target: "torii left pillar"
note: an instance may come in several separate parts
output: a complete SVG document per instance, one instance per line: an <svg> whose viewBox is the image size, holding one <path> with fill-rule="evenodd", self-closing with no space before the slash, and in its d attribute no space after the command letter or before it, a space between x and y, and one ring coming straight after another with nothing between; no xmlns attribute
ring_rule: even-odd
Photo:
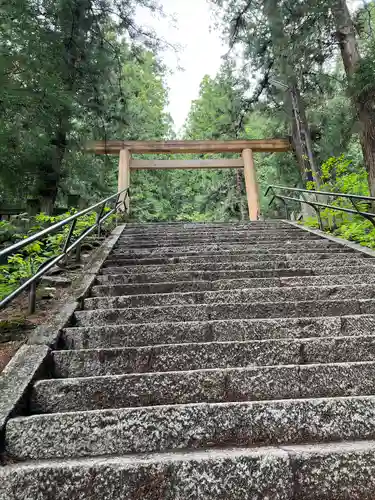
<svg viewBox="0 0 375 500"><path fill-rule="evenodd" d="M131 154L129 150L125 148L120 150L119 157L118 182L118 192L122 191L129 188L130 182L130 166ZM124 211L124 203L128 212L129 210L129 196L124 192L119 196L119 201L122 202L119 206L119 211Z"/></svg>

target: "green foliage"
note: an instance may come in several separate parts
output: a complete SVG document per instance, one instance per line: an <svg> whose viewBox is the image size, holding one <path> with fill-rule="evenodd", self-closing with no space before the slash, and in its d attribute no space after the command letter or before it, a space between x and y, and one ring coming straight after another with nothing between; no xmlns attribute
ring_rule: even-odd
<svg viewBox="0 0 375 500"><path fill-rule="evenodd" d="M369 192L367 174L363 166L354 164L353 160L343 155L336 157L331 157L321 165L321 182L320 190L338 193L351 194L369 196ZM317 188L314 182L309 182L307 185L307 189L317 189Z"/></svg>
<svg viewBox="0 0 375 500"><path fill-rule="evenodd" d="M337 158L333 157L328 159L322 166L322 190L329 190L333 192L340 192L346 194L369 195L367 177L367 173L363 167L358 165L354 165L351 159L342 155Z"/></svg>
<svg viewBox="0 0 375 500"><path fill-rule="evenodd" d="M323 163L330 157L345 154L364 165L371 178L375 175L374 145L375 97L374 73L375 69L375 0L361 2L314 0L263 0L210 0L216 6L219 23L231 46L237 44L243 56L244 71L258 75L252 86L252 94L249 98L250 103L261 102L287 125L291 135L295 135L295 116L288 88L297 87L301 95L299 118L300 125L306 130L310 129L313 143L313 152L318 165ZM305 121L303 107L308 117ZM299 159L303 158L296 148ZM358 10L353 14L353 7Z"/></svg>
<svg viewBox="0 0 375 500"><path fill-rule="evenodd" d="M7 296L23 282L35 274L38 270L39 266L52 257L57 256L61 251L69 230L69 224L59 230L54 234L47 235L43 240L34 242L24 247L20 253L9 256L6 263L0 266L0 300ZM2 226L6 228L3 235L8 234L6 242L9 245L18 241L26 238L57 222L61 221L74 214L76 210L72 210L64 214L54 217L42 213L30 219L30 227L25 233L19 234L14 226L9 222L4 221L0 222L0 235ZM78 219L73 233L72 242L86 229L92 226L96 221L96 213L90 213L83 216ZM102 227L102 234L106 236L116 223L116 215L114 214L107 218Z"/></svg>
<svg viewBox="0 0 375 500"><path fill-rule="evenodd" d="M9 241L13 241L20 238L20 235L16 226L13 221L9 221L3 220L5 221L0 221L0 245L5 242Z"/></svg>
<svg viewBox="0 0 375 500"><path fill-rule="evenodd" d="M24 206L27 198L40 199L42 212L52 213L53 204L65 206L64 199L68 193L78 193L87 201L95 201L114 191L116 184L117 161L85 154L82 150L87 141L97 139L104 140L119 137L126 139L149 139L164 138L170 130L170 117L164 110L166 102L166 92L163 81L165 70L156 58L157 49L164 44L150 31L137 25L134 15L139 8L146 8L158 13L159 8L155 0L57 0L22 0L15 2L1 2L0 10L0 204Z"/></svg>
<svg viewBox="0 0 375 500"><path fill-rule="evenodd" d="M173 138L172 120L167 112L168 94L164 81L166 69L157 56L163 43L145 28L137 26L134 16L140 7L159 11L157 0L63 0L21 0L16 2L3 2L0 7L0 203L21 204L29 197L40 199L44 213L52 213L53 204L64 206L67 194L78 193L88 202L95 201L114 191L117 185L117 158L84 154L83 145L89 140L118 138L144 140ZM306 107L307 117L312 133L314 154L318 164L322 164L323 186L326 190L362 193L368 192L358 136L357 115L350 98L363 99L371 117L373 113L375 44L373 33L375 9L373 0L359 12L355 23L362 59L350 83L344 73L337 41L333 35L337 29L332 3L321 0L264 0L211 0L218 8L223 30L231 44L240 44L235 63L227 58L215 77L205 76L202 80L198 97L192 104L183 132L184 139L210 139L263 138L289 135L292 129L291 103L287 92L271 82L280 81L288 85L297 84ZM195 220L238 220L248 217L242 170L219 170L215 171L132 171L131 186L132 219L142 221ZM255 159L260 187L262 215L272 215L263 194L269 183L296 186L302 182L294 153L257 155ZM18 239L59 219L41 215L34 219L24 217L8 222L0 222L0 243ZM65 233L58 233L41 242L40 252L30 249L30 255L52 255L62 243ZM181 158L205 158L201 155L186 156ZM239 54L243 55L242 68Z"/></svg>
<svg viewBox="0 0 375 500"><path fill-rule="evenodd" d="M352 160L342 155L339 157L331 157L321 166L323 183L320 190L336 193L352 194L368 196L369 192L366 171L362 166L354 165ZM321 210L320 214L324 230L346 239L350 240L371 248L375 248L375 229L372 223L361 216L326 208ZM331 199L328 195L322 202L340 207L353 209L353 206L347 198L340 197ZM313 228L319 228L319 223L317 217L306 217L303 223ZM358 201L356 204L357 208L364 211L372 211L371 204ZM313 184L308 188L315 189Z"/></svg>

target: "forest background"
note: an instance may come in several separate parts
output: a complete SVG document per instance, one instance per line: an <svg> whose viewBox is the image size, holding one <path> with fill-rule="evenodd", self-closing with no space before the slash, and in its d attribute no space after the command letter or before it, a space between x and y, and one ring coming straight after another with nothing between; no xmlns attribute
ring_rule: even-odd
<svg viewBox="0 0 375 500"><path fill-rule="evenodd" d="M44 224L55 220L52 215L79 197L80 206L88 205L116 191L117 181L117 157L91 155L84 152L86 141L122 138L126 140L160 140L177 138L172 119L167 111L168 91L165 81L169 68L163 64L163 52L169 42L136 22L136 10L140 7L162 16L163 3L149 0L15 0L0 5L0 76L0 207L37 206ZM255 155L263 216L275 216L263 194L268 184L316 187L316 183L325 190L375 195L375 1L360 3L354 13L349 11L350 2L343 0L209 0L216 17L215 30L220 30L229 47L216 77L203 77L198 98L193 102L179 139L250 139L293 136L295 124L289 89L297 89L306 131L311 139L316 172L313 184L302 152ZM188 220L245 220L248 216L242 170L136 171L131 178L132 219L143 221ZM1 222L0 241L13 240L19 236L11 223ZM347 231L352 219L338 222L327 214L335 230ZM359 236L345 235L359 240L371 231L366 220Z"/></svg>

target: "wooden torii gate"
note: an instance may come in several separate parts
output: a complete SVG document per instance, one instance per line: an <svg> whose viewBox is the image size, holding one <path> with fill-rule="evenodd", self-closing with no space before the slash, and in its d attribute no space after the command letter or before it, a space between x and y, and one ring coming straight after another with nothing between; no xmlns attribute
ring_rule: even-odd
<svg viewBox="0 0 375 500"><path fill-rule="evenodd" d="M90 144L86 150L99 154L119 155L118 184L119 191L128 188L130 184L130 173L132 170L181 169L214 168L243 168L245 180L249 215L250 220L254 221L259 218L259 191L253 157L253 152L271 153L288 151L292 149L289 139L266 139L262 140L205 141L97 141ZM132 158L132 154L179 154L231 153L239 153L239 157L235 159L178 160L138 160Z"/></svg>

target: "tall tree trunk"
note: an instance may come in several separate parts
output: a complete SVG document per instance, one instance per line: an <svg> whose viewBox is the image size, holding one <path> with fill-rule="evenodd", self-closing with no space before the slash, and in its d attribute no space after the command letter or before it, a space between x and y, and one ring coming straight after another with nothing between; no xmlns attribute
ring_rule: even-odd
<svg viewBox="0 0 375 500"><path fill-rule="evenodd" d="M68 97L72 95L72 101L77 91L78 72L80 60L84 59L86 47L84 42L91 27L92 19L87 15L91 8L91 0L65 0L59 12L59 20L60 28L64 34L61 57L61 80ZM51 152L50 163L41 166L45 170L45 175L41 177L38 194L41 200L42 210L48 213L52 212L56 199L60 182L63 163L67 147L68 139L71 128L71 106L68 101L67 105L62 105L57 111L55 128L51 134Z"/></svg>
<svg viewBox="0 0 375 500"><path fill-rule="evenodd" d="M360 138L363 154L365 166L368 174L368 182L371 195L375 197L375 116L372 110L375 99L375 95L370 95L364 96L357 92L353 92L351 88L353 78L360 66L360 55L358 45L355 34L354 25L347 5L346 0L333 0L331 9L334 17L336 28L336 34L340 49L345 70L348 80L351 98L356 110L360 126Z"/></svg>
<svg viewBox="0 0 375 500"><path fill-rule="evenodd" d="M292 134L293 142L302 177L305 181L314 180L318 188L320 183L319 178L319 174L315 165L311 145L311 136L308 124L304 105L298 90L298 82L293 68L289 60L289 56L290 50L289 41L285 34L282 14L278 0L266 0L264 3L264 11L267 18L272 40L275 62L274 66L278 72L282 84L286 87L283 92L284 106L292 127Z"/></svg>
<svg viewBox="0 0 375 500"><path fill-rule="evenodd" d="M44 163L39 165L39 180L37 186L37 195L40 200L40 207L42 212L52 215L58 192L58 188L60 183L62 167L67 145L67 139L69 128L69 114L62 111L60 117L58 127L51 140L51 151L49 157L46 158Z"/></svg>

